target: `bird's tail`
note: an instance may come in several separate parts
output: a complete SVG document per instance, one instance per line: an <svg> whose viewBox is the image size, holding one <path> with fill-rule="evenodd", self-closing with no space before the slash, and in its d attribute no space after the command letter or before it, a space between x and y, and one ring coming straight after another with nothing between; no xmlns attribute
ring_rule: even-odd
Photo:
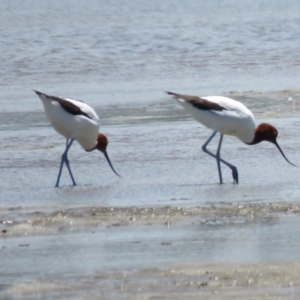
<svg viewBox="0 0 300 300"><path fill-rule="evenodd" d="M165 92L169 95L175 96L174 97L178 98L179 95L175 93L167 91Z"/></svg>
<svg viewBox="0 0 300 300"><path fill-rule="evenodd" d="M38 91L34 90L33 90L39 97L42 96L47 97L47 95Z"/></svg>
<svg viewBox="0 0 300 300"><path fill-rule="evenodd" d="M173 96L173 98L179 102L180 103L186 102L184 101L186 100L182 97L183 95L167 91L166 92L167 94Z"/></svg>

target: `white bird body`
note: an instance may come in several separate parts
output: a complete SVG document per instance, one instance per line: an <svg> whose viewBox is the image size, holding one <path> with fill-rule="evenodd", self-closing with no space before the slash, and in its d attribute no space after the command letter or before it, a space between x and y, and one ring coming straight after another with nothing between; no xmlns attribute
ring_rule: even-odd
<svg viewBox="0 0 300 300"><path fill-rule="evenodd" d="M208 128L209 128L222 134L227 135L235 136L245 143L249 143L253 140L256 126L254 121L254 117L252 113L246 106L239 102L229 98L221 96L209 96L200 98L216 103L225 108L224 110L202 110L195 107L190 103L180 98L175 98L191 115L193 118Z"/></svg>
<svg viewBox="0 0 300 300"><path fill-rule="evenodd" d="M75 105L80 108L80 110L87 114L89 118L83 115L73 115L69 113L56 101L52 101L45 97L44 94L40 94L39 96L42 101L47 116L52 126L58 133L62 135L67 139L74 139L81 145L84 150L89 151L95 147L97 143L97 138L99 130L100 124L99 118L93 108L86 104L80 101L67 98L59 97Z"/></svg>
<svg viewBox="0 0 300 300"><path fill-rule="evenodd" d="M267 141L273 143L278 149L286 160L293 165L286 157L276 141L278 135L278 131L273 125L266 123L261 123L256 128L253 114L246 106L239 102L229 98L221 96L216 96L202 97L179 94L171 92L167 92L167 94L172 95L174 99L190 113L193 118L205 126L213 130L212 134L204 144L201 149L209 155L216 159L218 168L220 184L222 183L221 162L232 170L232 175L235 182L238 183L238 173L237 168L220 157L220 152L224 134L235 136L248 145L254 145L263 141ZM220 139L216 155L209 151L206 147L218 132L220 133Z"/></svg>
<svg viewBox="0 0 300 300"><path fill-rule="evenodd" d="M82 147L85 151L89 152L97 149L103 153L111 168L115 174L119 176L114 169L107 154L106 150L108 143L108 141L105 135L99 132L100 120L93 108L81 101L63 97L52 96L36 91L35 91L43 103L44 109L49 120L53 128L60 134L66 138L66 148L64 153L62 154L60 167L57 181L55 186L58 187L64 163L67 167L74 186L76 184L69 163L67 155L70 148L75 139Z"/></svg>

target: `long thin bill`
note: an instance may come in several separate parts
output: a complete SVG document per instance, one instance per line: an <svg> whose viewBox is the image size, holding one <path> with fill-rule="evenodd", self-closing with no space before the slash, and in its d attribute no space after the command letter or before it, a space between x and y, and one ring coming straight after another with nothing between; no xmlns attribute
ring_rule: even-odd
<svg viewBox="0 0 300 300"><path fill-rule="evenodd" d="M285 155L281 149L276 141L274 142L276 143L274 143L280 152L287 162L296 167L298 167L298 166L290 162Z"/></svg>
<svg viewBox="0 0 300 300"><path fill-rule="evenodd" d="M104 155L108 162L112 170L117 176L121 177L114 169L111 162L110 161L110 160L106 151L105 150Z"/></svg>

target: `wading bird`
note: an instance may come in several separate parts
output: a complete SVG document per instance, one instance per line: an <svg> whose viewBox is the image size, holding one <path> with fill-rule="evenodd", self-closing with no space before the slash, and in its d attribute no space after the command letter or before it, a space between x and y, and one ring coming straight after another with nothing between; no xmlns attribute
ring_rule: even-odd
<svg viewBox="0 0 300 300"><path fill-rule="evenodd" d="M46 114L54 130L66 138L66 147L64 153L62 154L60 167L55 187L58 187L64 163L66 164L69 173L74 186L76 185L69 163L68 156L68 152L75 139L80 144L85 151L90 152L97 149L103 153L114 173L119 176L113 167L106 151L108 141L105 135L99 132L100 120L93 108L83 102L80 101L62 97L52 96L36 91L36 93L42 101Z"/></svg>
<svg viewBox="0 0 300 300"><path fill-rule="evenodd" d="M277 129L269 123L262 123L255 127L254 117L251 111L241 103L232 99L221 96L197 97L199 96L184 95L171 92L165 92L170 95L171 95L190 113L193 118L208 128L212 129L213 133L202 147L203 151L216 159L217 163L220 183L223 183L220 163L222 162L232 170L232 175L235 182L238 183L238 173L237 168L220 157L221 146L224 135L230 135L235 136L245 143L249 145L257 144L263 141L273 142L287 162L294 166L287 158L279 146L276 140L278 133ZM220 133L220 138L216 154L214 154L207 150L206 147L218 132Z"/></svg>

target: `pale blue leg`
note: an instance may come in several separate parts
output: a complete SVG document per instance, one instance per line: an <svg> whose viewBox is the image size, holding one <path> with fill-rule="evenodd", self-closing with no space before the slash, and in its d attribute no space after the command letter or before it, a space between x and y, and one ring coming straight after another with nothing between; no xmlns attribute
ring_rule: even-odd
<svg viewBox="0 0 300 300"><path fill-rule="evenodd" d="M207 150L206 148L209 143L217 133L216 131L213 133L202 147L202 150L209 155L213 157L218 160L217 161L219 170L220 183L222 183L222 177L220 177L221 171L220 167L219 166L219 162L222 162L232 170L232 175L235 182L238 183L238 173L237 168L221 158L220 155L220 150L223 137L221 136L217 153L217 155L214 154Z"/></svg>
<svg viewBox="0 0 300 300"><path fill-rule="evenodd" d="M70 143L68 143L68 138L66 141L66 148L63 154L62 154L60 167L58 176L57 181L55 187L58 187L63 167L63 165L65 162L68 169L71 178L74 186L76 183L74 179L73 175L70 168L69 161L67 155L70 148L74 140L75 139L71 139Z"/></svg>
<svg viewBox="0 0 300 300"><path fill-rule="evenodd" d="M222 184L223 183L222 176L220 161L220 153L222 141L223 140L223 136L221 133L219 143L216 155L217 164L218 168L219 176L220 184Z"/></svg>
<svg viewBox="0 0 300 300"><path fill-rule="evenodd" d="M66 153L65 162L68 170L74 186L76 185L76 182L75 181L72 173L71 170L69 163L69 161ZM68 150L70 149L72 142L73 144L74 139L72 139L69 144L68 146ZM68 139L67 142L68 144Z"/></svg>

